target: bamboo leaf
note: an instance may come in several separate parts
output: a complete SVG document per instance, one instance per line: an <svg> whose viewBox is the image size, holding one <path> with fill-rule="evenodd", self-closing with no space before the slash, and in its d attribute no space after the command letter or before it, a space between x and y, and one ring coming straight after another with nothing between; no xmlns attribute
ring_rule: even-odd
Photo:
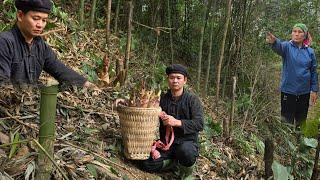
<svg viewBox="0 0 320 180"><path fill-rule="evenodd" d="M127 176L129 175L124 175L122 179L125 180L129 180L131 179Z"/></svg>
<svg viewBox="0 0 320 180"><path fill-rule="evenodd" d="M91 174L96 178L98 177L98 176L95 165L91 164L86 164L86 167L90 173Z"/></svg>
<svg viewBox="0 0 320 180"><path fill-rule="evenodd" d="M288 171L287 168L276 161L274 161L272 165L273 175L274 173L274 179L277 180L284 180L284 179L288 180L293 178Z"/></svg>
<svg viewBox="0 0 320 180"><path fill-rule="evenodd" d="M316 148L318 144L318 141L316 139L310 138L304 138L303 141L305 145L313 148Z"/></svg>
<svg viewBox="0 0 320 180"><path fill-rule="evenodd" d="M19 138L20 138L20 134L17 132L14 136L13 142L11 143L16 143L12 145L10 151L9 155L9 159L11 159L16 152L18 144Z"/></svg>
<svg viewBox="0 0 320 180"><path fill-rule="evenodd" d="M35 163L33 160L32 162L28 164L27 170L25 172L25 180L29 180L31 175L32 179L34 179L35 171Z"/></svg>
<svg viewBox="0 0 320 180"><path fill-rule="evenodd" d="M112 167L110 167L111 172L116 175L118 176L119 174L119 172L115 169Z"/></svg>

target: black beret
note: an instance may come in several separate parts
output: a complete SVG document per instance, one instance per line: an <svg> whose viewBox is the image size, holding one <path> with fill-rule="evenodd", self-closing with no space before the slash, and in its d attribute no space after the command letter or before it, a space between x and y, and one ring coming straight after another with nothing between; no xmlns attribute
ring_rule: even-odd
<svg viewBox="0 0 320 180"><path fill-rule="evenodd" d="M178 64L174 64L172 65L167 67L166 70L166 74L168 75L172 73L179 73L187 77L188 77L188 73L186 67L182 66L184 65Z"/></svg>
<svg viewBox="0 0 320 180"><path fill-rule="evenodd" d="M29 11L37 11L46 13L50 14L52 6L51 0L15 0L15 5L17 9L23 11L25 13Z"/></svg>

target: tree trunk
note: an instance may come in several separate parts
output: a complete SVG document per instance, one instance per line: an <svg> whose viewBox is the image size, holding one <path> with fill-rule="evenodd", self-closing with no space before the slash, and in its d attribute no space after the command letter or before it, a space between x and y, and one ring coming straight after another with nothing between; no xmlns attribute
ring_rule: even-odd
<svg viewBox="0 0 320 180"><path fill-rule="evenodd" d="M213 0L210 0L207 8L204 12L203 17L203 21L202 26L200 30L200 40L198 56L198 62L197 79L197 92L200 92L201 73L202 69L202 51L203 47L204 33L205 27L207 22L208 14L210 10L211 6ZM205 3L204 1L204 6L206 7Z"/></svg>
<svg viewBox="0 0 320 180"><path fill-rule="evenodd" d="M90 28L93 29L94 27L94 23L96 8L97 0L93 0L92 9L91 8L90 22Z"/></svg>
<svg viewBox="0 0 320 180"><path fill-rule="evenodd" d="M222 62L224 57L224 50L227 34L229 24L230 20L231 12L231 5L232 0L228 0L227 7L227 13L226 22L224 27L224 31L223 38L221 44L220 55L217 70L217 74L216 91L216 108L218 108L219 96L220 83L221 73Z"/></svg>
<svg viewBox="0 0 320 180"><path fill-rule="evenodd" d="M84 25L84 8L85 0L80 0L80 4L79 15L80 18L79 21L81 29L83 29Z"/></svg>
<svg viewBox="0 0 320 180"><path fill-rule="evenodd" d="M228 135L224 137L230 137L231 133L232 135L233 125L235 110L235 103L236 93L236 89L237 79L235 75L232 79L233 79L232 94L232 101L230 115L228 126L226 129L227 134L225 135Z"/></svg>
<svg viewBox="0 0 320 180"><path fill-rule="evenodd" d="M112 0L108 0L107 8L107 12L106 25L106 47L109 48L110 42L109 43L110 39L110 33L111 35L110 31L110 27L111 15L111 8Z"/></svg>
<svg viewBox="0 0 320 180"><path fill-rule="evenodd" d="M131 35L132 25L133 9L133 5L131 0L129 1L128 2L129 11L128 16L128 24L127 41L125 57L125 73L124 80L123 78L120 82L121 85L125 85L124 84L126 80L128 75L129 65L130 58L131 44L131 39L132 33Z"/></svg>
<svg viewBox="0 0 320 180"><path fill-rule="evenodd" d="M167 0L167 5L168 21L168 27L170 28L169 33L170 42L171 58L171 64L175 63L174 62L174 58L173 43L172 31L171 26L171 11L170 0Z"/></svg>
<svg viewBox="0 0 320 180"><path fill-rule="evenodd" d="M265 140L264 160L265 162L265 178L266 180L270 178L272 175L273 177L272 165L273 161L274 147L273 141L271 137L267 137Z"/></svg>
<svg viewBox="0 0 320 180"><path fill-rule="evenodd" d="M205 84L204 95L207 96L209 90L208 87L210 74L211 66L212 53L213 39L214 24L215 18L213 14L212 17L210 25L210 30L209 45L208 56L207 67L205 79ZM214 1L212 12L215 12L216 8L216 1Z"/></svg>
<svg viewBox="0 0 320 180"><path fill-rule="evenodd" d="M117 36L118 34L118 24L119 18L120 4L121 0L118 0L117 3L116 11L115 18L115 23L114 32Z"/></svg>
<svg viewBox="0 0 320 180"><path fill-rule="evenodd" d="M315 156L314 165L312 175L311 180L317 180L319 175L319 167L318 163L319 159L320 147L320 133L318 136L318 143Z"/></svg>
<svg viewBox="0 0 320 180"><path fill-rule="evenodd" d="M39 138L39 142L43 148L47 151L50 156L53 157L54 153L55 126L56 110L57 99L58 87L56 86L50 86L48 87L44 87L41 89L40 112L40 123ZM51 178L52 164L50 160L43 151L39 151L38 160L38 171L36 179L43 180L47 180Z"/></svg>

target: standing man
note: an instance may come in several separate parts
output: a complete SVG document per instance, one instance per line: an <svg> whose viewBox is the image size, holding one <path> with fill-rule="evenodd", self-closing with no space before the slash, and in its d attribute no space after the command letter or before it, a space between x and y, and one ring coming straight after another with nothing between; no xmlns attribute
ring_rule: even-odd
<svg viewBox="0 0 320 180"><path fill-rule="evenodd" d="M152 172L156 172L169 168L173 163L175 173L180 179L184 179L192 177L193 168L195 164L199 148L198 136L199 132L203 130L203 109L200 101L198 97L185 89L184 86L187 82L188 74L186 68L179 64L174 64L166 68L166 73L168 77L168 82L169 88L168 92L161 97L160 104L163 111L160 116L160 125L159 129L160 133L160 141L155 142L150 158L143 163L143 168L147 171Z"/></svg>
<svg viewBox="0 0 320 180"><path fill-rule="evenodd" d="M31 85L37 84L40 75L43 69L62 84L70 85L74 85L92 88L96 89L96 86L58 60L55 54L51 48L40 36L46 25L52 6L51 0L16 0L15 5L17 9L17 18L16 23L12 29L6 32L0 33L0 83L10 83L14 85L28 84Z"/></svg>
<svg viewBox="0 0 320 180"><path fill-rule="evenodd" d="M309 47L309 42L310 36L308 32L308 29L305 24L299 23L293 26L290 41L281 41L269 32L267 33L266 40L271 46L273 51L282 57L283 66L282 68L281 91L281 116L286 122L294 124L294 123L298 126L307 118L308 108L310 99L311 106L315 104L317 100L318 85L317 62L315 54L313 49Z"/></svg>

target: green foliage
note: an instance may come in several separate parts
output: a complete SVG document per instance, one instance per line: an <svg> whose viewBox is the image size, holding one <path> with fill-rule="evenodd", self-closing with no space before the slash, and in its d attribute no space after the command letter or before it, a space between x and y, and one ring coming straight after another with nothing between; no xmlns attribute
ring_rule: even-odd
<svg viewBox="0 0 320 180"><path fill-rule="evenodd" d="M56 17L58 17L61 21L62 19L62 22L66 23L68 19L68 13L64 12L61 8L56 6L54 2L53 1L52 14Z"/></svg>
<svg viewBox="0 0 320 180"><path fill-rule="evenodd" d="M251 155L255 153L255 150L254 143L253 143L249 140L248 139L244 133L239 129L235 129L234 134L235 137L234 138L235 141L234 146L238 149L244 154L247 155Z"/></svg>
<svg viewBox="0 0 320 180"><path fill-rule="evenodd" d="M204 128L204 132L203 130L204 136L205 137L201 140L200 141L200 146L201 146L200 150L203 155L211 159L220 159L222 155L219 151L219 150L215 148L212 142L212 140L213 138L221 136L222 132L222 127L220 123L216 122L213 121L212 117L205 115Z"/></svg>
<svg viewBox="0 0 320 180"><path fill-rule="evenodd" d="M243 94L241 95L237 98L236 105L236 107L239 114L240 112L240 114L246 111L249 107L253 106L252 100L251 102L250 100L250 96L247 94Z"/></svg>
<svg viewBox="0 0 320 180"><path fill-rule="evenodd" d="M319 131L318 128L320 123L319 118L318 116L318 118L307 120L302 123L301 127L302 133L303 131L304 136L309 137L315 137L317 136Z"/></svg>
<svg viewBox="0 0 320 180"><path fill-rule="evenodd" d="M220 123L218 122L214 122L211 116L206 115L205 119L204 128L204 133L207 139L211 139L215 136L221 136L222 132L222 127Z"/></svg>
<svg viewBox="0 0 320 180"><path fill-rule="evenodd" d="M147 82L151 82L150 83L154 88L156 87L160 89L164 92L167 88L167 78L165 74L165 70L166 68L165 64L161 63L157 63L154 68L153 71L152 73L151 71L152 77L147 78Z"/></svg>
<svg viewBox="0 0 320 180"><path fill-rule="evenodd" d="M20 134L19 132L15 132L13 135L12 133L11 140L12 143L16 143L17 144L12 144L11 147L10 152L8 157L9 157L10 160L15 154L17 150L18 145L19 145L18 143L20 139Z"/></svg>
<svg viewBox="0 0 320 180"><path fill-rule="evenodd" d="M304 145L305 145L309 147L316 148L318 144L318 143L317 139L309 138L303 138Z"/></svg>
<svg viewBox="0 0 320 180"><path fill-rule="evenodd" d="M92 82L93 82L97 81L98 77L94 67L93 66L86 63L84 63L83 65L82 63L81 69L84 73L88 75L88 80Z"/></svg>
<svg viewBox="0 0 320 180"><path fill-rule="evenodd" d="M272 165L273 175L274 173L274 179L277 180L292 180L294 179L292 175L290 175L290 174L287 167L286 167L282 165L276 161L274 161Z"/></svg>
<svg viewBox="0 0 320 180"><path fill-rule="evenodd" d="M0 31L4 31L10 28L13 25L10 23L3 23L2 24L1 19L5 19L11 22L13 22L16 18L16 9L14 5L14 0L5 0L2 2L0 2L0 16L4 15L3 16L5 17L0 18Z"/></svg>
<svg viewBox="0 0 320 180"><path fill-rule="evenodd" d="M255 144L256 149L257 149L260 154L264 154L265 145L264 142L259 139L255 134L251 134L251 139Z"/></svg>
<svg viewBox="0 0 320 180"><path fill-rule="evenodd" d="M98 175L95 165L91 164L86 164L86 167L92 176L93 175L97 180L98 176Z"/></svg>
<svg viewBox="0 0 320 180"><path fill-rule="evenodd" d="M128 36L124 35L120 37L120 50L121 54L125 54L127 42L127 37ZM132 33L131 40L131 51L135 51L139 43L139 41L135 36L137 35L133 34Z"/></svg>

